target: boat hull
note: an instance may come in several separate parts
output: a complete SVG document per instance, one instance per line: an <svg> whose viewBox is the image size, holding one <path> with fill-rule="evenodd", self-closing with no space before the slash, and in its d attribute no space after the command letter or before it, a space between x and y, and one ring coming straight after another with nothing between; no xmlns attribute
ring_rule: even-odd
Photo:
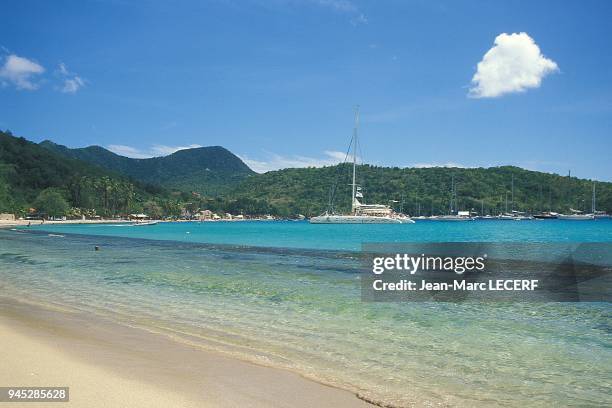
<svg viewBox="0 0 612 408"><path fill-rule="evenodd" d="M560 215L559 214L558 219L565 220L584 221L589 220L593 220L595 216L591 215Z"/></svg>
<svg viewBox="0 0 612 408"><path fill-rule="evenodd" d="M368 216L336 215L322 215L310 219L310 223L315 224L403 224L414 223L414 221L409 218L400 218L384 217Z"/></svg>
<svg viewBox="0 0 612 408"><path fill-rule="evenodd" d="M453 222L472 221L475 219L471 217L455 216L451 216L453 215L449 216L441 216L433 217L429 218L433 221Z"/></svg>

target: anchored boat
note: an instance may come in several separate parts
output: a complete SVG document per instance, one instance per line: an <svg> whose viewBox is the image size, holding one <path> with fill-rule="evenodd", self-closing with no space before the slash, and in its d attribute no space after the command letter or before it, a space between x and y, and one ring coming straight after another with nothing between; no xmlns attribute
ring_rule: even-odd
<svg viewBox="0 0 612 408"><path fill-rule="evenodd" d="M312 217L309 223L316 224L392 224L415 223L410 217L404 214L396 212L389 206L381 204L362 204L359 200L359 198L363 199L363 194L360 186L356 183L357 151L357 144L359 120L359 107L355 112L355 123L349 151L352 149L352 159L353 163L352 174L351 214L337 214L331 210L332 206L330 202L330 209L320 216Z"/></svg>

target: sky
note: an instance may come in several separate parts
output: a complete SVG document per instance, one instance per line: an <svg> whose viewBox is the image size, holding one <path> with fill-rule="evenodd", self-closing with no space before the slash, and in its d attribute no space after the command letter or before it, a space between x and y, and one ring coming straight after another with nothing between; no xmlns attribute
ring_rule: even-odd
<svg viewBox="0 0 612 408"><path fill-rule="evenodd" d="M583 2L536 1L336 0L183 0L35 1L2 1L0 33L0 128L37 142L47 139L72 147L100 145L133 158L165 155L182 148L221 145L238 155L256 171L333 164L343 159L351 136L354 106L361 106L360 138L364 162L388 166L439 166L486 167L510 164L534 170L612 181L612 23L612 2L591 0Z"/></svg>

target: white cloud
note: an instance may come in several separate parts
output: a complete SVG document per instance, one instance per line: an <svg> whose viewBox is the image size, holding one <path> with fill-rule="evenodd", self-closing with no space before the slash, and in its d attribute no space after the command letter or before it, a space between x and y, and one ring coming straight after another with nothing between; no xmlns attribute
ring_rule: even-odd
<svg viewBox="0 0 612 408"><path fill-rule="evenodd" d="M73 78L66 79L64 80L64 84L61 90L61 92L66 93L76 93L79 89L85 85L85 83L83 79L78 76L74 76Z"/></svg>
<svg viewBox="0 0 612 408"><path fill-rule="evenodd" d="M64 63L60 63L58 66L58 72L63 75L69 75L69 73L65 64Z"/></svg>
<svg viewBox="0 0 612 408"><path fill-rule="evenodd" d="M76 74L69 71L67 67L64 63L60 63L56 72L61 76L63 80L63 84L59 91L66 93L70 93L74 94L80 89L85 86L85 80Z"/></svg>
<svg viewBox="0 0 612 408"><path fill-rule="evenodd" d="M177 151L182 150L202 147L201 145L195 144L184 146L169 146L156 144L144 149L132 147L133 146L111 144L111 145L106 146L107 149L117 154L128 157L141 159L154 157L165 156L169 155Z"/></svg>
<svg viewBox="0 0 612 408"><path fill-rule="evenodd" d="M198 144L192 144L185 146L173 146L159 145L157 144L152 146L150 150L155 155L160 156L168 155L176 152L177 151L182 150L203 147Z"/></svg>
<svg viewBox="0 0 612 408"><path fill-rule="evenodd" d="M420 168L430 168L437 167L456 168L465 168L469 167L462 164L454 162L447 162L445 163L416 163L409 166L407 167Z"/></svg>
<svg viewBox="0 0 612 408"><path fill-rule="evenodd" d="M263 160L252 159L246 156L239 156L250 168L259 173L287 168L320 167L338 164L344 161L346 157L346 153L337 151L323 151L324 156L319 158L295 155L285 156L269 152L267 154L267 158Z"/></svg>
<svg viewBox="0 0 612 408"><path fill-rule="evenodd" d="M492 98L511 93L523 92L531 88L539 88L543 78L550 73L558 71L558 65L553 61L543 56L537 44L526 32L509 34L503 33L495 38L494 45L483 57L477 66L477 71L471 80L472 84L468 96L476 98Z"/></svg>
<svg viewBox="0 0 612 408"><path fill-rule="evenodd" d="M130 146L123 145L118 145L112 144L105 147L112 152L116 153L116 154L132 158L149 158L154 156L146 154L141 150Z"/></svg>
<svg viewBox="0 0 612 408"><path fill-rule="evenodd" d="M7 56L4 64L0 70L0 78L4 84L11 83L18 89L29 90L34 90L38 88L38 84L34 82L34 77L41 74L45 71L44 67L33 61L26 58L12 54Z"/></svg>

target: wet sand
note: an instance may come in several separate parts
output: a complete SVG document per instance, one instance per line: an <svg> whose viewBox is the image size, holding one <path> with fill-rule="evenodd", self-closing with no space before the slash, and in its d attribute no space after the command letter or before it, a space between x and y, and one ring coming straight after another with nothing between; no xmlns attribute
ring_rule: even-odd
<svg viewBox="0 0 612 408"><path fill-rule="evenodd" d="M65 310L47 308L0 297L0 386L70 386L70 406L81 407L337 407L362 407L371 406L349 392L310 381L292 372L252 364L177 342L164 336L136 328L123 326L100 317ZM11 406L42 407L59 407L63 403L12 403Z"/></svg>

